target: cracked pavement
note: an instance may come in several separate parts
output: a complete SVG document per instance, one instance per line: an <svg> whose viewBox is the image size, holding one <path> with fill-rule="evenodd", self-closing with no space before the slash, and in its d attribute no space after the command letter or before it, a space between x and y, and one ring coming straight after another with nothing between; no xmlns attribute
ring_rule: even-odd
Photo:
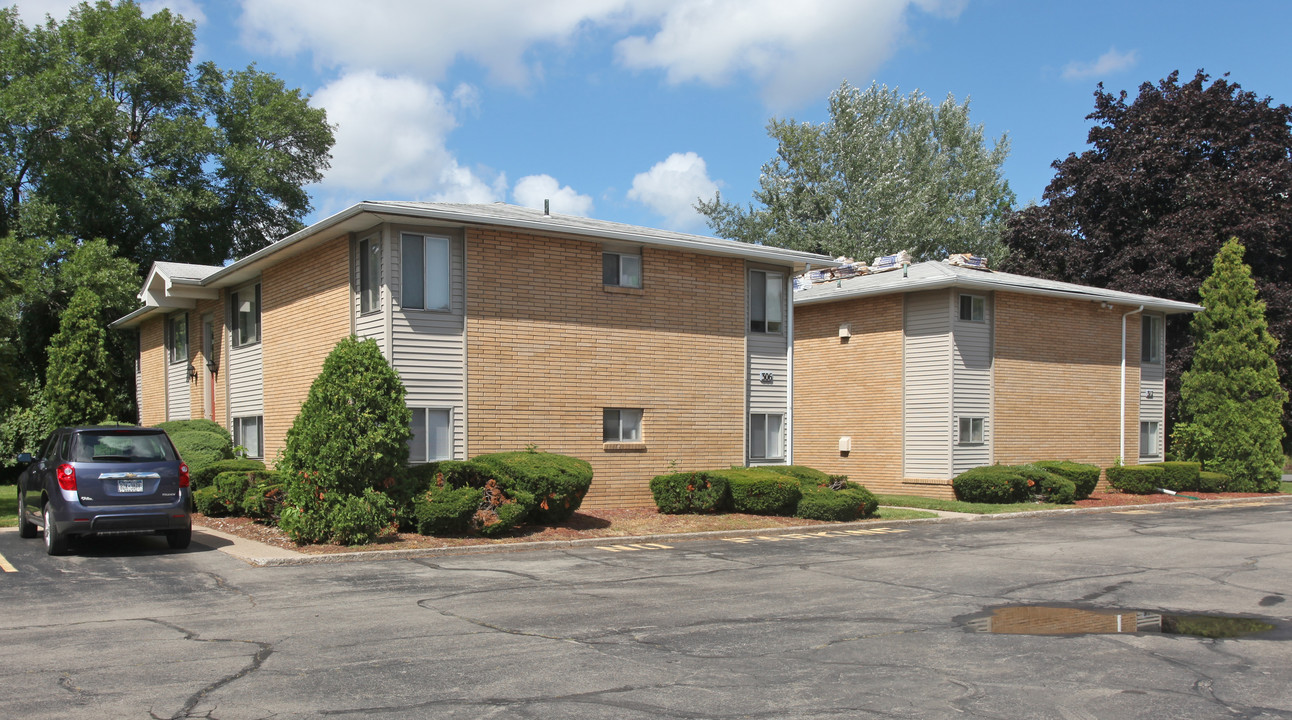
<svg viewBox="0 0 1292 720"><path fill-rule="evenodd" d="M0 531L0 551L19 571L0 575L1 715L28 718L105 717L242 719L336 717L411 718L1062 718L1292 718L1292 548L1292 502L1190 512L1169 508L1144 516L1109 513L915 525L900 534L736 543L715 539L671 542L673 549L611 554L592 547L358 563L257 568L205 547L171 554L161 538L111 538L77 547L71 557L46 557L39 543ZM1148 634L1053 636L996 635L970 632L955 620L1001 604L1073 604L1095 609L1230 614L1266 618L1280 629L1256 638L1217 640Z"/></svg>

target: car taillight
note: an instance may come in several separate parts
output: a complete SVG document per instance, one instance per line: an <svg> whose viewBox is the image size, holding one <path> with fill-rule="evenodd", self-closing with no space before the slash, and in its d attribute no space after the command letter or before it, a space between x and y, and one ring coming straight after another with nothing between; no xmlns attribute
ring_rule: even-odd
<svg viewBox="0 0 1292 720"><path fill-rule="evenodd" d="M58 466L56 473L58 483L61 489L74 492L77 488L75 470L71 464L64 463Z"/></svg>
<svg viewBox="0 0 1292 720"><path fill-rule="evenodd" d="M188 467L185 463L181 463L179 467L179 487L185 488L190 486L190 472Z"/></svg>

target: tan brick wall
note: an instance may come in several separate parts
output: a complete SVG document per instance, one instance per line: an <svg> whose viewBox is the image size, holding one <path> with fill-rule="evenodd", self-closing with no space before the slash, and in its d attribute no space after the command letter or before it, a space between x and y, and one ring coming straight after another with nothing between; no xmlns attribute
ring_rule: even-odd
<svg viewBox="0 0 1292 720"><path fill-rule="evenodd" d="M265 459L271 463L283 447L285 437L326 357L336 343L350 334L348 267L348 238L342 237L265 269L262 276L262 344Z"/></svg>
<svg viewBox="0 0 1292 720"><path fill-rule="evenodd" d="M601 246L597 243L470 227L467 231L467 313L468 454L521 450L528 445L589 460L595 472L585 507L628 507L652 505L648 482L675 461L683 469L722 468L744 462L745 364L744 261L650 248L643 250L643 289L608 291L601 283ZM644 450L631 452L608 450L602 443L602 409L607 407L643 409Z"/></svg>
<svg viewBox="0 0 1292 720"><path fill-rule="evenodd" d="M1135 308L1120 306L1104 310L1099 303L1048 298L1012 293L996 293L993 460L1004 465L1040 460L1071 460L1108 467L1120 456L1118 427L1120 411L1121 326L1122 314ZM1132 449L1124 460L1129 465L1138 461L1139 315L1127 318L1126 445Z"/></svg>
<svg viewBox="0 0 1292 720"><path fill-rule="evenodd" d="M902 405L903 295L894 295L796 307L795 312L794 401L794 463L810 466L832 474L842 474L873 489L882 485L885 490L902 476ZM853 450L845 457L838 451L839 436L851 436ZM852 335L846 343L839 338L839 326L850 322Z"/></svg>
<svg viewBox="0 0 1292 720"><path fill-rule="evenodd" d="M152 425L166 421L166 364L164 334L165 321L162 316L142 321L138 329L140 334L141 372L142 387L140 396L139 421L141 425Z"/></svg>

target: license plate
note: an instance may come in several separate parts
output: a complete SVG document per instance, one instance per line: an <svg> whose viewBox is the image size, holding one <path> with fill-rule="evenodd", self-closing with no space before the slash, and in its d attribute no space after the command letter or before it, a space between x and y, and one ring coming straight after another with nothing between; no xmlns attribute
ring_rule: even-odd
<svg viewBox="0 0 1292 720"><path fill-rule="evenodd" d="M143 493L143 479L124 479L118 479L118 492L123 493Z"/></svg>

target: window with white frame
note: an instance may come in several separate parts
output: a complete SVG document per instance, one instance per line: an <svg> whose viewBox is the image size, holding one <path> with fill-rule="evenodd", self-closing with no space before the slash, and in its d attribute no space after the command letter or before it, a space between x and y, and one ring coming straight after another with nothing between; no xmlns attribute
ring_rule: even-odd
<svg viewBox="0 0 1292 720"><path fill-rule="evenodd" d="M636 288L642 288L642 259L640 254L634 254L615 252L603 252L603 285Z"/></svg>
<svg viewBox="0 0 1292 720"><path fill-rule="evenodd" d="M1142 316L1141 359L1143 363L1157 364L1162 362L1163 324L1163 317L1148 314Z"/></svg>
<svg viewBox="0 0 1292 720"><path fill-rule="evenodd" d="M985 322L985 309L986 301L985 297L965 294L959 295L959 320L969 322Z"/></svg>
<svg viewBox="0 0 1292 720"><path fill-rule="evenodd" d="M169 318L167 327L168 343L168 359L171 364L185 362L188 358L188 320L187 313L180 313Z"/></svg>
<svg viewBox="0 0 1292 720"><path fill-rule="evenodd" d="M1140 426L1140 442L1139 457L1156 457L1158 454L1159 423L1155 421L1141 421Z"/></svg>
<svg viewBox="0 0 1292 720"><path fill-rule="evenodd" d="M244 449L246 457L255 458L263 458L263 420L262 416L233 417L233 441L236 446L240 446Z"/></svg>
<svg viewBox="0 0 1292 720"><path fill-rule="evenodd" d="M261 287L259 283L251 287L247 287L231 294L232 313L231 311L233 347L239 347L260 342L261 312Z"/></svg>
<svg viewBox="0 0 1292 720"><path fill-rule="evenodd" d="M978 445L983 443L983 418L979 417L959 417L959 429L958 444L963 445Z"/></svg>
<svg viewBox="0 0 1292 720"><path fill-rule="evenodd" d="M405 233L401 235L402 271L402 290L401 307L405 309L450 310L450 280L451 274L450 239L446 237Z"/></svg>
<svg viewBox="0 0 1292 720"><path fill-rule="evenodd" d="M452 459L453 451L452 410L448 408L411 408L411 436L409 440L409 462L420 463Z"/></svg>
<svg viewBox="0 0 1292 720"><path fill-rule="evenodd" d="M642 409L604 408L603 413L603 442L642 442Z"/></svg>
<svg viewBox="0 0 1292 720"><path fill-rule="evenodd" d="M749 273L749 303L750 323L749 328L751 332L777 333L781 332L784 318L784 275L780 273L754 270Z"/></svg>
<svg viewBox="0 0 1292 720"><path fill-rule="evenodd" d="M750 415L750 459L782 459L784 455L784 435L783 430L784 418L783 414L766 414L756 413Z"/></svg>
<svg viewBox="0 0 1292 720"><path fill-rule="evenodd" d="M366 313L380 311L381 262L381 245L379 236L374 236L359 241L358 248L360 313Z"/></svg>

